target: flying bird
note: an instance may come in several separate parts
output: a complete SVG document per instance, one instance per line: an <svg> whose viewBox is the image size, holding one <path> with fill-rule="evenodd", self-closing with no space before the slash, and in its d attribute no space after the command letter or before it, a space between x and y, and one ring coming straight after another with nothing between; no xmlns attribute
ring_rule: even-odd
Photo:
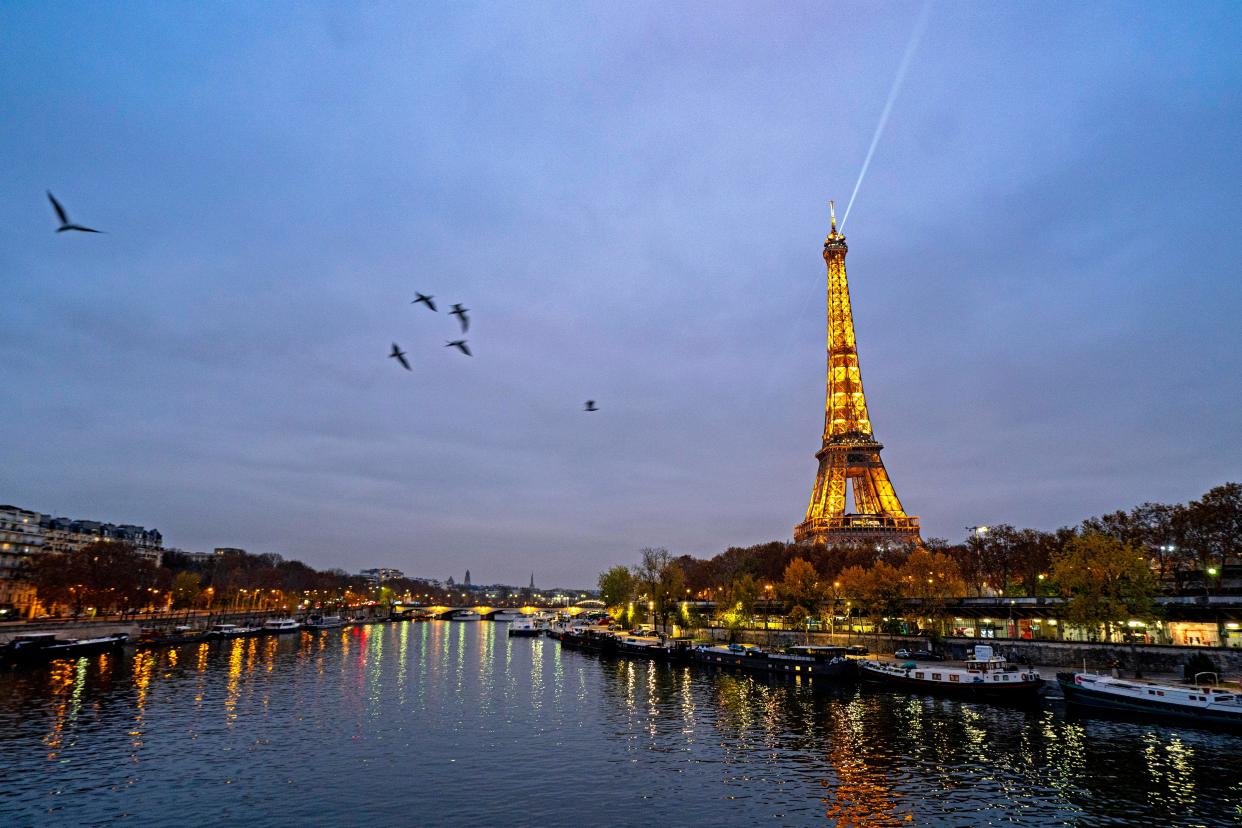
<svg viewBox="0 0 1242 828"><path fill-rule="evenodd" d="M392 345L392 352L387 356L397 359L400 364L408 371L412 370L406 358L406 354L400 350L399 346L395 342Z"/></svg>
<svg viewBox="0 0 1242 828"><path fill-rule="evenodd" d="M426 295L416 292L416 299L412 300L411 304L424 303L431 311L436 312L437 310L436 306L433 301L433 296Z"/></svg>
<svg viewBox="0 0 1242 828"><path fill-rule="evenodd" d="M451 341L446 343L445 347L455 347L467 356L473 356L467 345L467 340L457 340L455 341Z"/></svg>
<svg viewBox="0 0 1242 828"><path fill-rule="evenodd" d="M587 400L583 409L587 412L592 412L600 410L597 408L594 400Z"/></svg>
<svg viewBox="0 0 1242 828"><path fill-rule="evenodd" d="M69 219L64 208L51 193L47 190L47 196L55 211L62 225L55 231L58 233L68 231L75 231L93 233L99 233L103 232L95 229L72 223Z"/></svg>
<svg viewBox="0 0 1242 828"><path fill-rule="evenodd" d="M467 332L469 325L469 320L467 313L469 309L465 308L459 303L455 303L451 312L450 315L458 316L461 324L461 328L463 333Z"/></svg>

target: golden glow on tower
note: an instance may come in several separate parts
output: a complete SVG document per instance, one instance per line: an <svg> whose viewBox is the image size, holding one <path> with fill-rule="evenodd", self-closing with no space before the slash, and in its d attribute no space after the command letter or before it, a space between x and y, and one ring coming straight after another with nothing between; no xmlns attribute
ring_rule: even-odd
<svg viewBox="0 0 1242 828"><path fill-rule="evenodd" d="M818 454L819 470L804 522L795 528L795 541L835 543L875 536L895 540L918 539L918 518L906 515L879 456L883 446L875 441L862 385L845 263L848 248L844 235L837 232L834 203L830 202L831 228L825 240L823 254L827 269L827 368L825 418L822 446ZM852 487L854 511L846 514L847 494Z"/></svg>

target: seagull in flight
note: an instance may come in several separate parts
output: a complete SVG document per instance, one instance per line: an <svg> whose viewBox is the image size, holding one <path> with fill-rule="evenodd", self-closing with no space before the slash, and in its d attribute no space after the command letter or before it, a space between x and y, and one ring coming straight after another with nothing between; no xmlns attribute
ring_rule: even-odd
<svg viewBox="0 0 1242 828"><path fill-rule="evenodd" d="M465 308L459 303L455 303L451 312L450 315L458 316L461 324L461 328L463 333L467 332L469 325L469 320L467 313L469 309Z"/></svg>
<svg viewBox="0 0 1242 828"><path fill-rule="evenodd" d="M411 302L411 304L424 303L431 311L436 312L437 310L436 306L433 301L433 296L426 295L416 292L416 299Z"/></svg>
<svg viewBox="0 0 1242 828"><path fill-rule="evenodd" d="M387 356L397 359L400 364L408 371L412 370L406 358L406 354L400 350L398 344L394 343L392 345L392 352Z"/></svg>
<svg viewBox="0 0 1242 828"><path fill-rule="evenodd" d="M594 412L599 410L596 405L594 400L587 400L583 409L587 412Z"/></svg>
<svg viewBox="0 0 1242 828"><path fill-rule="evenodd" d="M445 347L455 347L467 356L473 356L467 345L466 340L457 340L455 341L451 341L446 343Z"/></svg>
<svg viewBox="0 0 1242 828"><path fill-rule="evenodd" d="M68 231L75 231L93 233L99 233L103 232L95 229L72 223L69 219L65 210L55 197L47 190L47 196L55 211L62 225L55 231L58 233Z"/></svg>

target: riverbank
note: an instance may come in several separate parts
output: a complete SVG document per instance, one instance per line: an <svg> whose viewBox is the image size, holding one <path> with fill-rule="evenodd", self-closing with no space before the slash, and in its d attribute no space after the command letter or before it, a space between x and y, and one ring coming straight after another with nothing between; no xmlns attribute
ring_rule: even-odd
<svg viewBox="0 0 1242 828"><path fill-rule="evenodd" d="M1095 672L1107 672L1117 665L1131 675L1136 671L1146 676L1174 676L1180 680L1183 667L1191 657L1202 655L1210 659L1222 677L1236 678L1242 671L1242 649L1175 646L1169 645L1128 645L1082 642L1038 641L1011 639L944 638L934 648L951 660L964 660L975 644L989 644L1011 661L1031 664L1046 670L1067 669L1084 669ZM891 654L899 649L926 649L931 647L929 640L922 637L890 635L857 635L810 633L809 644L824 646L846 646L859 643L878 655ZM696 631L696 637L717 641L728 641L733 634L742 643L784 645L808 643L806 634L784 631L747 630L735 632L720 628L703 628Z"/></svg>

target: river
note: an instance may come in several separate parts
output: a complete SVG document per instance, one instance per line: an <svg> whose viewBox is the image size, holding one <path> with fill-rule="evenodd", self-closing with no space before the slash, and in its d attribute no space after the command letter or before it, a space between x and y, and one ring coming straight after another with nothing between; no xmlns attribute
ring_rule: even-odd
<svg viewBox="0 0 1242 828"><path fill-rule="evenodd" d="M504 624L431 622L368 626L324 633L238 640L62 662L0 673L0 825L176 824L599 825L1228 825L1242 824L1242 737L1151 724L1070 718L1051 704L1032 710L904 695L876 689L770 681L700 668L611 659L561 649L553 639L508 638Z"/></svg>

